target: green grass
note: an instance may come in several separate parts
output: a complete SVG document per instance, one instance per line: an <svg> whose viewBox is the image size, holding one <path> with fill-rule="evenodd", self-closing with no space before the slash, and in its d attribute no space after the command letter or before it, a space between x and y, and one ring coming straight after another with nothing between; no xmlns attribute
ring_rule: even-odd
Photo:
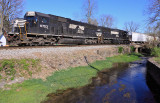
<svg viewBox="0 0 160 103"><path fill-rule="evenodd" d="M151 55L156 57L160 57L160 48L155 47L155 48L152 49Z"/></svg>
<svg viewBox="0 0 160 103"><path fill-rule="evenodd" d="M159 65L160 63L160 57L156 57L155 60Z"/></svg>
<svg viewBox="0 0 160 103"><path fill-rule="evenodd" d="M39 103L44 100L47 99L46 96L48 94L52 92L54 93L58 90L64 90L68 88L74 88L78 87L83 86L90 83L92 77L96 76L97 72L97 71L88 66L79 66L81 67L69 68L67 70L63 70L55 72L50 76L47 79L46 77L46 81L42 81L41 79L34 79L25 81L21 84L15 84L11 86L11 90L6 90L4 91L0 90L0 103ZM132 55L120 55L118 56L106 58L106 60L99 61L95 61L94 63L90 64L100 70L112 67L112 64L116 62L131 62L137 60L139 60L138 56Z"/></svg>
<svg viewBox="0 0 160 103"><path fill-rule="evenodd" d="M160 48L154 47L156 48L153 48L151 53L153 57L154 56L155 57L155 61L160 64Z"/></svg>

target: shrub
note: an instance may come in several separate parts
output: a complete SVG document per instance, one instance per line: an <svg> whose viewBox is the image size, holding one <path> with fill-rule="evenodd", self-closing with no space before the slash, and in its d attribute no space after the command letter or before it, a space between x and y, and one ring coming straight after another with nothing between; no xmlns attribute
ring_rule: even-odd
<svg viewBox="0 0 160 103"><path fill-rule="evenodd" d="M160 57L160 48L155 47L155 48L152 49L151 54L151 55L156 57Z"/></svg>
<svg viewBox="0 0 160 103"><path fill-rule="evenodd" d="M139 57L143 57L145 55L138 53L133 52L135 53L130 53L130 55L134 55Z"/></svg>
<svg viewBox="0 0 160 103"><path fill-rule="evenodd" d="M122 53L124 49L122 48L124 47L118 47L118 53Z"/></svg>
<svg viewBox="0 0 160 103"><path fill-rule="evenodd" d="M133 53L135 48L133 47L135 46L131 46L130 49L131 53Z"/></svg>

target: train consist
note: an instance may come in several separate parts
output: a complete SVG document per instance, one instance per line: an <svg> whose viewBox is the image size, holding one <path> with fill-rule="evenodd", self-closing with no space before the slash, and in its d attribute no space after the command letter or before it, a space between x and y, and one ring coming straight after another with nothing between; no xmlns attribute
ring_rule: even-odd
<svg viewBox="0 0 160 103"><path fill-rule="evenodd" d="M72 20L71 19L53 15L36 12L27 12L24 17L24 19L18 19L14 20L12 32L6 33L7 32L4 33L7 41L8 46L9 45L27 45L31 46L36 45L45 45L64 44L128 44L130 43L128 33L127 31L117 29L113 29L99 26L97 26Z"/></svg>

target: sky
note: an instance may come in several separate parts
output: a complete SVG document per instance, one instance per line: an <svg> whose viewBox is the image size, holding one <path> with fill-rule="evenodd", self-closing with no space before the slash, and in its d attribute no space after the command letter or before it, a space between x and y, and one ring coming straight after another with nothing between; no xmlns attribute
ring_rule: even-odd
<svg viewBox="0 0 160 103"><path fill-rule="evenodd" d="M133 21L134 22L140 24L140 30L137 32L143 32L145 31L145 27L147 23L147 19L148 15L146 14L146 10L149 3L149 0L95 0L97 4L97 9L95 13L95 18L99 19L98 18L102 15L104 14L108 15L112 15L114 17L115 23L114 27L124 30L124 23L127 22ZM48 14L51 14L64 17L73 19L78 21L82 19L83 15L82 9L85 2L85 0L25 0L25 7L24 5L25 11L24 9L23 15L28 11L36 11Z"/></svg>

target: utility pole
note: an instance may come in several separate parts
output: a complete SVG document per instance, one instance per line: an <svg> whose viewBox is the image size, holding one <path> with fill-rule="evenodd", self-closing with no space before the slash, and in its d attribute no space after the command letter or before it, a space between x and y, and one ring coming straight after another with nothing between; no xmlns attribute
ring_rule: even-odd
<svg viewBox="0 0 160 103"><path fill-rule="evenodd" d="M3 31L2 32L3 24L3 15L1 11L0 13L0 35L1 35Z"/></svg>

